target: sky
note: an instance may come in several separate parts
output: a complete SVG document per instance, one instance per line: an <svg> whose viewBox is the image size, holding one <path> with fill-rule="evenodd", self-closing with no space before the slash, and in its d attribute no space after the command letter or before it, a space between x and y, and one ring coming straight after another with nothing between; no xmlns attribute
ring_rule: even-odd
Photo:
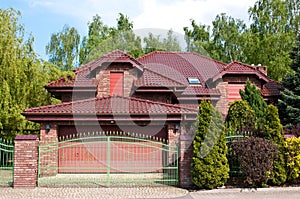
<svg viewBox="0 0 300 199"><path fill-rule="evenodd" d="M36 51L42 58L47 59L45 52L45 47L50 40L51 34L61 31L64 25L66 24L77 29L82 37L87 34L87 23L92 20L92 17L98 14L106 25L111 26L116 26L118 13L122 13L128 16L133 23L134 29L138 34L144 34L150 31L157 35L165 32L170 29L177 33L178 40L183 41L183 27L190 27L191 19L195 20L197 24L202 24L211 25L217 14L224 13L230 16L244 20L247 23L249 23L248 14L249 7L254 5L257 0L0 0L0 9L6 9L11 7L22 12L22 16L19 22L24 25L27 34L31 34L35 37L34 47Z"/></svg>

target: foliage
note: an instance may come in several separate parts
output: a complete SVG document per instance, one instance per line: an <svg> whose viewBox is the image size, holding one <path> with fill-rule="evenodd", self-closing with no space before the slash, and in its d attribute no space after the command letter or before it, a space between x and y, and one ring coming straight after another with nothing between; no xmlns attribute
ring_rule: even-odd
<svg viewBox="0 0 300 199"><path fill-rule="evenodd" d="M135 35L133 31L133 23L129 21L129 18L121 13L119 13L119 17L117 20L117 28L108 27L102 23L99 16L94 17L92 22L90 23L89 28L89 33L88 37L85 37L82 44L81 54L80 59L80 63L86 63L90 61L94 60L111 51L117 49L121 50L126 52L134 57L138 57L143 54L143 50L141 44L141 38Z"/></svg>
<svg viewBox="0 0 300 199"><path fill-rule="evenodd" d="M273 163L273 171L272 176L271 183L275 185L280 185L284 183L286 181L287 177L285 152L283 128L280 122L279 116L278 113L278 109L273 105L268 105L266 113L266 118L264 128L265 134L266 139L272 140L275 144L277 144L279 154L276 158Z"/></svg>
<svg viewBox="0 0 300 199"><path fill-rule="evenodd" d="M267 104L264 100L261 94L259 89L253 84L252 85L248 79L245 86L245 91L241 90L240 89L240 94L243 100L247 101L250 107L254 110L256 121L257 127L258 129L262 129L263 128L263 124L265 120L265 119Z"/></svg>
<svg viewBox="0 0 300 199"><path fill-rule="evenodd" d="M145 44L144 51L145 54L155 51L181 51L181 48L176 37L174 35L172 30L169 30L167 33L167 37L162 39L159 37L162 35L158 35L156 36L151 33L148 34L148 37L145 37L143 40Z"/></svg>
<svg viewBox="0 0 300 199"><path fill-rule="evenodd" d="M67 25L65 25L62 31L51 35L51 39L50 41L46 47L46 53L49 57L49 61L59 67L61 70L66 71L72 71L76 65L78 57L79 51L80 36L77 30L73 27L71 28Z"/></svg>
<svg viewBox="0 0 300 199"><path fill-rule="evenodd" d="M86 58L91 51L102 42L109 37L112 31L112 28L111 28L106 25L104 25L99 15L94 15L91 23L90 21L88 24L88 35L83 37L81 44L79 58L79 64L83 64Z"/></svg>
<svg viewBox="0 0 300 199"><path fill-rule="evenodd" d="M264 183L266 183L269 177L272 170L273 165L273 161L276 156L277 152L277 146L271 141L263 138L251 137L249 138L245 138L241 139L237 142L233 142L231 146L238 158L239 164L242 171L245 175L245 184L252 187L260 187Z"/></svg>
<svg viewBox="0 0 300 199"><path fill-rule="evenodd" d="M253 129L256 125L255 118L255 114L254 112L248 104L247 101L237 100L230 104L230 105L226 119L225 123L226 127L227 135L234 135L237 131L241 131L249 129Z"/></svg>
<svg viewBox="0 0 300 199"><path fill-rule="evenodd" d="M225 135L221 114L216 110L212 106L211 102L207 101L202 101L199 106L199 110L196 125L196 132L195 137L193 143L193 154L191 166L191 172L192 180L194 184L201 188L206 188L210 189L215 188L219 186L223 186L229 176L229 168L227 158L226 159L227 147L225 141Z"/></svg>
<svg viewBox="0 0 300 199"><path fill-rule="evenodd" d="M210 26L201 24L197 25L193 19L191 29L184 27L186 41L187 43L187 51L194 51L202 54L211 56L213 58L227 63L236 60L251 64L260 64L268 66L268 73L269 77L275 80L281 80L284 74L291 71L290 66L291 59L288 54L296 44L296 35L299 35L300 13L300 4L298 0L258 0L249 10L249 17L252 22L248 28L242 20L232 18L223 14L217 15L215 19L212 23L212 31Z"/></svg>
<svg viewBox="0 0 300 199"><path fill-rule="evenodd" d="M292 69L296 72L292 73L289 73L284 77L282 82L283 86L281 90L281 99L279 99L278 108L279 106L280 115L282 123L284 126L292 128L300 124L300 69L300 35L298 38L298 47L293 50L291 54L291 59L292 57L293 61L291 65Z"/></svg>
<svg viewBox="0 0 300 199"><path fill-rule="evenodd" d="M216 16L215 20L211 23L213 23L212 33L210 33L210 26L202 25L197 25L193 19L192 22L192 30L190 30L186 27L184 27L186 41L188 45L187 46L187 51L192 51L197 52L201 54L208 55L215 59L222 61L226 63L236 60L244 61L242 50L243 50L241 44L243 44L242 40L246 27L245 23L243 21L234 19L225 15L227 14L223 13Z"/></svg>
<svg viewBox="0 0 300 199"><path fill-rule="evenodd" d="M296 29L294 29L297 22L295 20L291 25L290 17L291 7L288 7L288 0L283 1L281 0L260 0L255 3L255 5L249 9L250 18L254 22L251 24L249 38L257 44L249 46L250 50L249 63L253 63L257 64L260 63L264 65L268 65L268 73L271 78L275 80L281 80L282 76L291 70L289 66L291 61L289 54L295 44L296 39L295 34Z"/></svg>
<svg viewBox="0 0 300 199"><path fill-rule="evenodd" d="M287 162L288 176L288 180L291 180L299 178L300 174L300 138L289 138L285 140L285 145L287 152Z"/></svg>
<svg viewBox="0 0 300 199"><path fill-rule="evenodd" d="M60 70L51 63L41 61L34 52L33 47L34 38L30 36L26 39L24 35L24 27L18 23L18 19L22 14L12 9L4 10L0 9L0 92L0 137L13 138L16 133L26 129L39 129L37 124L25 120L21 114L25 108L46 105L52 103L52 98L47 92L44 87L48 82L59 77L60 75Z"/></svg>

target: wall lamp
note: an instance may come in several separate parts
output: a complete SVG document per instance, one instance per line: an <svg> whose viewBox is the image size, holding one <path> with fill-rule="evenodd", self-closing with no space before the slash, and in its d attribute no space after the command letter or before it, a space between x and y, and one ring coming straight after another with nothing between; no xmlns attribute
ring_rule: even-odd
<svg viewBox="0 0 300 199"><path fill-rule="evenodd" d="M51 128L51 125L48 123L46 123L45 130L46 128L46 133L50 133L49 132Z"/></svg>
<svg viewBox="0 0 300 199"><path fill-rule="evenodd" d="M179 123L175 123L174 127L175 133L179 131L180 124Z"/></svg>

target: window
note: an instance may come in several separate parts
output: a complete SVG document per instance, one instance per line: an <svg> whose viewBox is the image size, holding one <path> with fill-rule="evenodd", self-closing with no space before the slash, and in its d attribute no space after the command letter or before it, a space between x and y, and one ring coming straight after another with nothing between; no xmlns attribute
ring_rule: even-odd
<svg viewBox="0 0 300 199"><path fill-rule="evenodd" d="M110 75L110 95L114 95L123 96L123 73L121 72L111 72Z"/></svg>
<svg viewBox="0 0 300 199"><path fill-rule="evenodd" d="M198 78L193 78L192 77L188 78L188 80L189 84L196 85L201 85L201 84Z"/></svg>

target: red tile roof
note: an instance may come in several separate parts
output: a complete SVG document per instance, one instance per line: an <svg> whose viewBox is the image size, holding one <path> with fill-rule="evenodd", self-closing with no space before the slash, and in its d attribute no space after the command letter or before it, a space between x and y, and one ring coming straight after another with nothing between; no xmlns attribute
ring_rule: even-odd
<svg viewBox="0 0 300 199"><path fill-rule="evenodd" d="M55 81L50 82L47 86L48 87L73 87L75 82L76 87L77 86L90 86L97 85L97 82L89 77L89 74L95 69L100 66L104 63L109 62L107 63L116 62L122 62L120 63L126 62L130 63L135 67L141 70L143 69L143 65L131 56L122 51L118 50L114 50L114 51L108 53L104 55L99 59L88 63L76 69L75 73L76 77L75 78L69 79L65 79L61 78Z"/></svg>
<svg viewBox="0 0 300 199"><path fill-rule="evenodd" d="M218 89L212 88L213 89L204 88L201 86L191 86L187 88L186 88L182 94L183 95L193 95L191 96L200 95L221 95L220 91Z"/></svg>
<svg viewBox="0 0 300 199"><path fill-rule="evenodd" d="M135 86L152 87L181 87L186 85L182 83L164 76L156 72L149 70L151 69L144 68L144 71L142 75L139 79L135 81Z"/></svg>
<svg viewBox="0 0 300 199"><path fill-rule="evenodd" d="M75 84L75 86L86 87L96 87L98 83L96 79L88 79L76 80L75 82L75 78L69 77L66 78L62 77L57 80L55 80L51 82L46 86L49 87L73 87Z"/></svg>
<svg viewBox="0 0 300 199"><path fill-rule="evenodd" d="M279 87L283 87L284 86L280 83L275 81L270 80L272 81L270 81L263 85L263 89L262 87L261 92L262 95L267 97L268 96L279 96L280 94L280 92Z"/></svg>
<svg viewBox="0 0 300 199"><path fill-rule="evenodd" d="M94 98L85 100L81 100L72 102L68 102L54 105L43 106L34 108L29 108L24 111L23 115L44 115L42 114L50 115L73 114L85 114L89 115L94 114L100 115L110 114L108 115L114 114L118 115L127 114L139 114L137 115L146 114L173 114L190 113L194 113L198 111L196 110L182 107L178 105L174 105L163 103L146 100L135 98L124 97L116 96L106 96L108 97Z"/></svg>
<svg viewBox="0 0 300 199"><path fill-rule="evenodd" d="M249 64L242 63L237 61L233 61L224 68L224 70L215 76L213 77L213 81L217 80L217 79L221 78L226 74L254 74L258 76L260 77L258 78L264 79L267 83L269 80L269 79L265 74L258 70L257 69L256 67L248 65Z"/></svg>
<svg viewBox="0 0 300 199"><path fill-rule="evenodd" d="M137 59L140 62L146 67L156 72L169 78L182 83L183 84L188 85L187 78L192 77L198 78L203 86L205 82L210 78L221 72L226 65L226 64L195 53L189 52L163 52L153 52L141 57Z"/></svg>

